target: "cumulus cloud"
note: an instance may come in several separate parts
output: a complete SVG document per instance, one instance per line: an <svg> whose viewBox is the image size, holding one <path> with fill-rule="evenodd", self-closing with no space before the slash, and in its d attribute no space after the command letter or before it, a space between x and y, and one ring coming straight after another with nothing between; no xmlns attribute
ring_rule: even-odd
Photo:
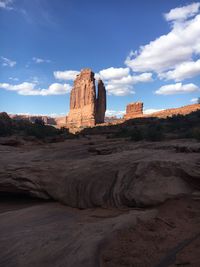
<svg viewBox="0 0 200 267"><path fill-rule="evenodd" d="M143 73L138 75L134 75L130 74L130 69L128 68L119 68L109 67L111 68L104 69L95 74L96 79L100 78L105 81L106 89L109 95L123 96L131 94L134 94L134 90L133 85L140 82L148 82L152 81L152 73Z"/></svg>
<svg viewBox="0 0 200 267"><path fill-rule="evenodd" d="M200 14L196 14L198 13L200 3L196 3L196 4L183 7L185 8L172 9L168 14L164 15L167 20L176 20L176 23L173 23L171 31L167 35L162 35L158 38L145 45L140 47L138 51L131 52L124 62L129 67L135 72L147 72L152 71L160 74L164 72L169 71L174 69L180 64L187 61L192 61L192 56L200 56ZM179 18L184 20L178 20Z"/></svg>
<svg viewBox="0 0 200 267"><path fill-rule="evenodd" d="M7 83L0 83L0 88L11 91L14 91L21 95L39 95L43 96L52 95L59 95L69 93L71 89L71 87L69 84L65 84L55 83L51 84L47 89L40 89L35 88L37 84L28 82L23 82L23 83L15 85Z"/></svg>
<svg viewBox="0 0 200 267"><path fill-rule="evenodd" d="M99 74L101 78L106 80L111 79L118 79L123 78L123 77L128 75L129 73L129 68L119 68L109 67L111 68L104 69L99 72Z"/></svg>
<svg viewBox="0 0 200 267"><path fill-rule="evenodd" d="M198 103L198 98L193 98L189 101L193 103Z"/></svg>
<svg viewBox="0 0 200 267"><path fill-rule="evenodd" d="M132 86L130 85L121 85L109 83L106 86L106 90L109 96L110 95L121 96L125 96L130 94L134 94L135 93Z"/></svg>
<svg viewBox="0 0 200 267"><path fill-rule="evenodd" d="M199 90L199 87L192 83L187 84L183 85L182 83L175 83L177 84L173 84L165 85L159 88L155 93L159 95L170 95L184 93L189 93L194 92Z"/></svg>
<svg viewBox="0 0 200 267"><path fill-rule="evenodd" d="M113 110L106 110L106 114L104 114L108 117L116 116L117 117L123 117L124 113L125 115L125 110L121 111Z"/></svg>
<svg viewBox="0 0 200 267"><path fill-rule="evenodd" d="M161 78L163 78L167 80L171 80L172 79L176 81L181 81L185 79L194 77L200 74L200 59L196 61L189 61L183 62L183 63L179 65L173 70L167 71L169 72L162 73L158 76Z"/></svg>
<svg viewBox="0 0 200 267"><path fill-rule="evenodd" d="M152 81L152 74L150 73L142 73L144 74L136 75L131 75L125 76L120 79L107 80L106 83L106 89L108 93L108 94L113 95L120 96L124 96L130 94L134 94L134 90L133 85L140 82L148 82Z"/></svg>
<svg viewBox="0 0 200 267"><path fill-rule="evenodd" d="M46 63L50 63L51 61L47 59L48 60L45 59L34 57L31 59L37 64Z"/></svg>
<svg viewBox="0 0 200 267"><path fill-rule="evenodd" d="M54 71L54 77L59 80L74 80L79 73L80 73L79 71L71 70L67 70L65 71Z"/></svg>
<svg viewBox="0 0 200 267"><path fill-rule="evenodd" d="M0 0L0 8L8 10L12 10L14 8L10 5L13 3L13 0Z"/></svg>
<svg viewBox="0 0 200 267"><path fill-rule="evenodd" d="M164 14L165 19L168 21L180 20L184 20L189 18L193 16L197 13L198 13L200 7L200 3L193 3L191 4L183 7L179 7L171 10L169 11L171 12Z"/></svg>
<svg viewBox="0 0 200 267"><path fill-rule="evenodd" d="M2 64L2 66L13 67L16 65L16 61L14 61L5 57L1 56Z"/></svg>

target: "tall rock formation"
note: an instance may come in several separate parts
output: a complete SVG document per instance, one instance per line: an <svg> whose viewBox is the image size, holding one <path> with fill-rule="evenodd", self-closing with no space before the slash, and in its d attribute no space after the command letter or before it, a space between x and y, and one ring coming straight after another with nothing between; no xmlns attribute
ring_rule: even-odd
<svg viewBox="0 0 200 267"><path fill-rule="evenodd" d="M136 103L131 103L127 105L126 110L126 114L124 115L124 119L128 119L140 117L143 115L143 103L141 102L134 102Z"/></svg>
<svg viewBox="0 0 200 267"><path fill-rule="evenodd" d="M78 130L85 127L91 127L97 124L95 123L100 123L104 122L105 113L106 107L106 93L104 85L101 79L98 83L98 98L96 98L96 92L94 74L90 69L83 69L74 82L74 85L70 97L70 111L67 118L67 127L74 131Z"/></svg>
<svg viewBox="0 0 200 267"><path fill-rule="evenodd" d="M105 118L106 104L106 92L105 87L102 80L100 78L98 81L98 96L96 102L96 123L103 123Z"/></svg>

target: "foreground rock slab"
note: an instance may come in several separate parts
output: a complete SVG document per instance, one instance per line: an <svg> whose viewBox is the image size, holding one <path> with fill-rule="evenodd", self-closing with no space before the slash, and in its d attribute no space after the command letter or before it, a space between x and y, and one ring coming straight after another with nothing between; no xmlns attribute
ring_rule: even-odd
<svg viewBox="0 0 200 267"><path fill-rule="evenodd" d="M25 145L20 147L0 146L0 151L1 155L0 162L0 192L15 193L25 194L40 198L57 200L69 206L78 208L109 207L144 207L157 205L171 198L192 194L195 190L199 189L200 169L200 154L192 151L200 144L190 141L182 141L184 140L156 143L134 143L122 140L109 140L96 136L92 142L86 139L74 140L67 140L66 142L46 145ZM176 149L183 145L188 147L189 153L182 153L182 149ZM104 153L97 154L92 151L104 151ZM105 154L105 148L110 151Z"/></svg>
<svg viewBox="0 0 200 267"><path fill-rule="evenodd" d="M91 210L82 211L68 208L62 205L54 203L45 204L19 210L11 211L0 214L0 267L24 267L31 266L53 267L58 266L62 267L66 266L71 267L75 266L80 267L85 266L92 267L100 266L100 252L105 242L106 244L114 232L137 224L138 220L142 221L146 221L155 217L157 213L155 210L143 211L129 211L125 213L114 210L113 211Z"/></svg>

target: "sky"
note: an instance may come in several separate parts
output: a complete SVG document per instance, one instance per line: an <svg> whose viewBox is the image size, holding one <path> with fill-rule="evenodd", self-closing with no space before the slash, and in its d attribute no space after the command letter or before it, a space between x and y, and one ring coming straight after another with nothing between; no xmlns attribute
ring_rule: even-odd
<svg viewBox="0 0 200 267"><path fill-rule="evenodd" d="M144 102L144 111L147 113L163 109L183 106L195 103L200 95L200 2L177 0L78 0L0 0L0 111L5 111L9 113L28 114L43 114L61 116L69 113L69 105L70 91L73 85L73 81L82 68L91 68L95 74L96 79L101 78L105 84L107 92L107 115L113 115L122 116L128 103L139 101Z"/></svg>

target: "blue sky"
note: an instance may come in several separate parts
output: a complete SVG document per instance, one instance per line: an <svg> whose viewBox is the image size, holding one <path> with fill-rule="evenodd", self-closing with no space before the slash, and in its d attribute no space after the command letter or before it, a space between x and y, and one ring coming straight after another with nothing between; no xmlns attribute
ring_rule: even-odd
<svg viewBox="0 0 200 267"><path fill-rule="evenodd" d="M122 114L127 104L136 101L142 101L147 112L152 109L156 110L181 106L194 103L199 96L200 76L200 3L191 1L177 0L157 0L151 1L145 0L52 0L0 0L0 34L1 38L0 49L0 111L5 111L11 113L50 114L62 115L69 111L69 96L74 77L82 68L89 67L95 72L96 78L101 77L105 83L108 95L107 100L108 115Z"/></svg>

